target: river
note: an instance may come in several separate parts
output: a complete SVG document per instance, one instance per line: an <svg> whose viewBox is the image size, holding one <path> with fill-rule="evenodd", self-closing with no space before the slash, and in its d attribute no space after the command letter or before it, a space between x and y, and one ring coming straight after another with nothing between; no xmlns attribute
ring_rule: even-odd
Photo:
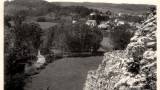
<svg viewBox="0 0 160 90"><path fill-rule="evenodd" d="M27 82L24 88L26 90L82 90L87 76L88 71L90 70L97 69L99 64L102 62L103 56L91 56L89 57L83 57L63 58L55 61L49 64L38 74L31 76L31 80Z"/></svg>

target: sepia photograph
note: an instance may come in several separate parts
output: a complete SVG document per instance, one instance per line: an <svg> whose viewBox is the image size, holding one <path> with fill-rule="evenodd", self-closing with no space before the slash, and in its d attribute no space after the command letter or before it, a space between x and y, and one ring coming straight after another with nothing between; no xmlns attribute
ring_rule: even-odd
<svg viewBox="0 0 160 90"><path fill-rule="evenodd" d="M110 0L106 1L90 0L81 0L77 1L71 0L63 0L59 1L51 0L4 0L3 5L4 9L3 14L4 23L2 27L4 27L4 56L4 90L157 90L157 39L157 6L153 0L142 0L142 2L139 0Z"/></svg>

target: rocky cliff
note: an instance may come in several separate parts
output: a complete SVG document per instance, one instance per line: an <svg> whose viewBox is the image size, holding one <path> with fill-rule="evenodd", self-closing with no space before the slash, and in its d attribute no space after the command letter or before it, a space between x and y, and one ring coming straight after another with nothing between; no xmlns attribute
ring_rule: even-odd
<svg viewBox="0 0 160 90"><path fill-rule="evenodd" d="M156 29L157 27L156 16L154 12L152 12L148 17L148 18L135 33L133 37L131 38L130 42L127 47L126 50L122 51L114 51L105 53L103 62L98 66L100 67L96 70L90 71L89 70L86 82L84 86L84 90L133 90L155 90L156 88L156 40Z"/></svg>

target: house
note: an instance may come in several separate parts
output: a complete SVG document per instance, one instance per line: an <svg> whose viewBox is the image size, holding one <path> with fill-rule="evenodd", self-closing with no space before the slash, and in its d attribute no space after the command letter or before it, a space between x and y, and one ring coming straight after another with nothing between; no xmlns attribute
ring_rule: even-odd
<svg viewBox="0 0 160 90"><path fill-rule="evenodd" d="M77 21L78 20L72 20L72 24L75 24Z"/></svg>
<svg viewBox="0 0 160 90"><path fill-rule="evenodd" d="M98 28L102 29L105 30L103 29L108 29L110 27L109 22L110 21L105 21L101 22L98 26Z"/></svg>
<svg viewBox="0 0 160 90"><path fill-rule="evenodd" d="M122 25L126 24L125 23L124 21L118 21L117 24L117 26Z"/></svg>
<svg viewBox="0 0 160 90"><path fill-rule="evenodd" d="M125 23L124 21L117 19L115 19L114 22L115 22L117 26L122 25L126 24Z"/></svg>
<svg viewBox="0 0 160 90"><path fill-rule="evenodd" d="M87 23L87 25L92 27L97 26L97 24L96 20L87 20L86 25Z"/></svg>
<svg viewBox="0 0 160 90"><path fill-rule="evenodd" d="M92 12L91 14L90 12L90 16L96 16L98 14L96 12Z"/></svg>
<svg viewBox="0 0 160 90"><path fill-rule="evenodd" d="M97 18L97 13L93 12L91 13L90 14L88 19L91 20L96 20Z"/></svg>
<svg viewBox="0 0 160 90"><path fill-rule="evenodd" d="M122 15L122 13L118 13L118 16L121 17Z"/></svg>

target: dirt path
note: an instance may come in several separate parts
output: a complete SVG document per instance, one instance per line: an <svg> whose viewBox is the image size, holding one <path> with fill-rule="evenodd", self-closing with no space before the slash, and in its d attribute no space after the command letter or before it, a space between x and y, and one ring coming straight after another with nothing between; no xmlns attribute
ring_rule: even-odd
<svg viewBox="0 0 160 90"><path fill-rule="evenodd" d="M100 64L103 58L102 56L94 56L92 57L85 57L77 58L79 57L73 58L64 58L56 61L50 64L38 74L33 76L32 77L31 81L27 83L26 87L25 85L25 90L82 90L84 85L87 74L89 70L97 69L99 64Z"/></svg>

